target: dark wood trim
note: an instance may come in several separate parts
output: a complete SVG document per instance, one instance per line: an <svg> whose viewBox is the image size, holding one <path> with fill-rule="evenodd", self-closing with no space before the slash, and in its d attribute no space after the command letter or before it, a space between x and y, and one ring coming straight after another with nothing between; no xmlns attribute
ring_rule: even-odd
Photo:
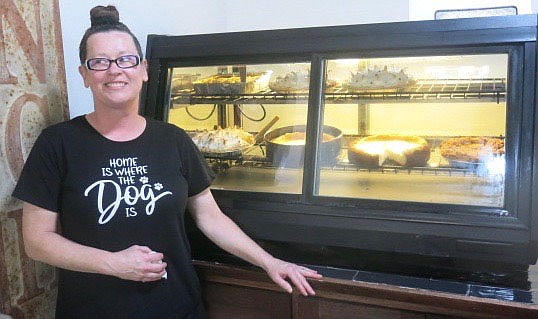
<svg viewBox="0 0 538 319"><path fill-rule="evenodd" d="M538 317L538 305L504 301L493 299L466 296L412 288L399 287L391 285L327 278L320 280L308 280L316 292L316 297L305 297L295 292L290 297L292 301L292 318L303 318L314 319L318 317L320 302L325 301L334 301L393 309L426 314L442 315L451 318L468 318L501 319L534 318ZM198 261L195 264L202 282L212 282L244 287L283 292L280 288L270 280L266 274L256 268L248 268Z"/></svg>

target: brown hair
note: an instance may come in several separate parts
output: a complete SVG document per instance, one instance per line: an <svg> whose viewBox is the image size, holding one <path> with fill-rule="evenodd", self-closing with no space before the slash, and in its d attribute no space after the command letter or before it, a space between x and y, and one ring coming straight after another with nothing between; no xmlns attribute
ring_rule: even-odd
<svg viewBox="0 0 538 319"><path fill-rule="evenodd" d="M80 63L83 65L87 57L87 41L90 36L97 33L115 31L125 32L131 36L141 59L143 58L141 47L139 41L126 25L119 21L119 13L115 6L110 5L108 6L96 6L90 10L90 14L91 26L86 31L80 42L79 49L79 53Z"/></svg>

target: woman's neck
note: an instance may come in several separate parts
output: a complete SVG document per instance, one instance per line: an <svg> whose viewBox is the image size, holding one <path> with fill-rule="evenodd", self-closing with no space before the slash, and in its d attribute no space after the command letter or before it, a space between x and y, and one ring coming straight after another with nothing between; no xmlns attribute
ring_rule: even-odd
<svg viewBox="0 0 538 319"><path fill-rule="evenodd" d="M107 112L100 112L97 110L86 115L87 121L102 135L108 139L119 142L129 141L138 138L144 131L146 126L146 122L145 118L135 113Z"/></svg>

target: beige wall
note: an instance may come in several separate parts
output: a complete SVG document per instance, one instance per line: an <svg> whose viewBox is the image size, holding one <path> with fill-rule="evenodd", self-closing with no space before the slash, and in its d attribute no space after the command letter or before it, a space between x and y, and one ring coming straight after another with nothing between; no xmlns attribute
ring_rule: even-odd
<svg viewBox="0 0 538 319"><path fill-rule="evenodd" d="M28 152L40 131L46 126L65 119L68 115L58 0L0 0L0 7L0 313L16 319L23 318L52 318L56 285L56 273L53 268L30 260L24 254L21 235L21 204L10 196Z"/></svg>

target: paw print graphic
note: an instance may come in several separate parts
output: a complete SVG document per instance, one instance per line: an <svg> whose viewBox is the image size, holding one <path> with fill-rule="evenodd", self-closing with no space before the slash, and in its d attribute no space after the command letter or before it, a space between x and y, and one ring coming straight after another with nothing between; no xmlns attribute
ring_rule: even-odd
<svg viewBox="0 0 538 319"><path fill-rule="evenodd" d="M155 189L160 191L163 187L164 186L160 183L155 183L154 186Z"/></svg>
<svg viewBox="0 0 538 319"><path fill-rule="evenodd" d="M149 179L145 176L142 176L139 180L140 182L144 184L148 183Z"/></svg>

